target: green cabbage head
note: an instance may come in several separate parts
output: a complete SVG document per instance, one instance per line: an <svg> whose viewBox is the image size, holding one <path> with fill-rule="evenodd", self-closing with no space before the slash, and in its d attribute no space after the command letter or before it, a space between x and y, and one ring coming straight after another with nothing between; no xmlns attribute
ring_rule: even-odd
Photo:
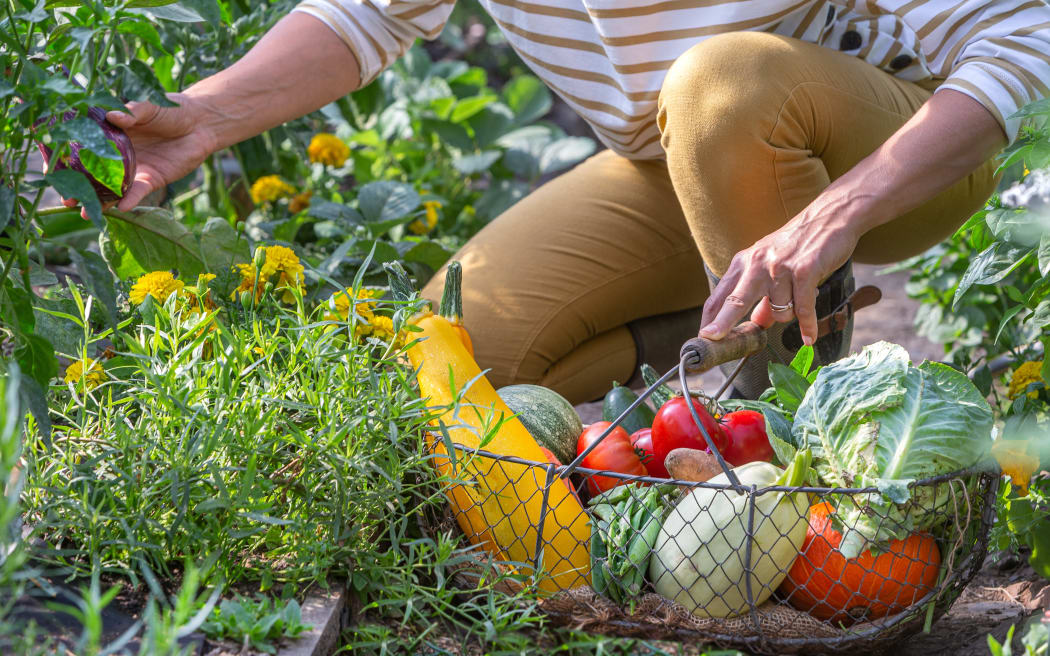
<svg viewBox="0 0 1050 656"><path fill-rule="evenodd" d="M943 364L926 362L914 367L904 347L880 341L854 355L823 367L804 397L794 419L793 435L799 447L812 449L813 465L825 485L832 487L878 487L879 493L859 495L835 495L836 515L843 526L842 554L851 559L872 546L878 551L881 544L933 526L945 512L936 512L952 502L948 484L907 488L909 482L972 467L984 459L992 443L993 411L967 376Z"/></svg>

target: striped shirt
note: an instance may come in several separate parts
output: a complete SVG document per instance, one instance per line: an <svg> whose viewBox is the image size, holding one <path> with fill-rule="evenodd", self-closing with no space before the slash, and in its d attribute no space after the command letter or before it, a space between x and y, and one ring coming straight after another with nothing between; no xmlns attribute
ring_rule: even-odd
<svg viewBox="0 0 1050 656"><path fill-rule="evenodd" d="M1045 0L910 0L493 0L479 0L525 63L592 126L599 139L613 151L630 158L664 158L656 121L656 101L667 70L676 58L697 42L720 33L745 30L770 32L848 52L899 78L942 89L953 89L968 95L991 111L1013 142L1018 134L1021 120L1008 118L1022 106L1050 94L1050 7ZM345 41L358 61L363 85L369 83L419 38L436 39L448 19L454 0L303 0L295 9L321 19Z"/></svg>

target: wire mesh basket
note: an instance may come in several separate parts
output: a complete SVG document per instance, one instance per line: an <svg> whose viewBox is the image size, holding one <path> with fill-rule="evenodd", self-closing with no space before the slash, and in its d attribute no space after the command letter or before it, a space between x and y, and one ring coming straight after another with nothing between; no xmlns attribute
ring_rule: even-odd
<svg viewBox="0 0 1050 656"><path fill-rule="evenodd" d="M725 462L694 409L693 418L724 472L704 482L629 475L580 467L584 457L661 384L676 374L689 395L686 373L705 366L695 352L683 346L683 361L643 393L572 463L541 462L455 445L445 456L454 462L458 483L451 487L446 529L456 522L468 539L545 593L540 608L557 624L608 635L702 642L764 654L878 652L921 630L947 610L979 570L986 556L999 472L968 470L912 482L910 501L880 515L877 504L866 504L864 521L879 528L890 521L906 527L914 515L925 514L927 528L846 560L836 547L851 527L843 525L835 510L880 493L877 488L837 488L761 484ZM607 491L583 503L584 489L603 476ZM470 567L463 567L459 575L470 578ZM726 362L728 351L714 356Z"/></svg>

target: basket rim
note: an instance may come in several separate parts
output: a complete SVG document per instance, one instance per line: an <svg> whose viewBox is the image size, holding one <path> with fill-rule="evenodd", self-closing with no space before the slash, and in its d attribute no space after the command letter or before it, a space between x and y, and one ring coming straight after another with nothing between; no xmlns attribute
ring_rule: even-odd
<svg viewBox="0 0 1050 656"><path fill-rule="evenodd" d="M675 485L697 489L730 490L760 495L773 492L801 492L815 494L881 494L878 486L849 487L793 486L775 485L760 487L753 485L734 485L730 483L715 483L632 475L608 470L599 470L549 462L542 462L511 455L498 454L484 449L466 446L452 441L451 446L457 451L500 462L505 462L543 469L547 472L548 482L552 482L555 477L563 479L572 473L601 476L620 479L628 483L641 482L646 483ZM905 484L908 489L939 484L950 480L982 475L1000 476L1003 472L996 462L987 460L970 467L926 478L913 480Z"/></svg>

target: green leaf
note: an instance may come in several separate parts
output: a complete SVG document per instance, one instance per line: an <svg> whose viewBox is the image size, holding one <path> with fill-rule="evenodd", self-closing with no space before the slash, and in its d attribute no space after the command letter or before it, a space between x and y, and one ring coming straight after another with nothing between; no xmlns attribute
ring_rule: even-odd
<svg viewBox="0 0 1050 656"><path fill-rule="evenodd" d="M45 176L46 182L50 185L63 197L67 199L76 199L85 209L90 219L99 229L103 229L105 225L103 220L101 204L94 189L85 175L79 172L68 168L53 171Z"/></svg>
<svg viewBox="0 0 1050 656"><path fill-rule="evenodd" d="M118 32L134 35L153 48L157 51L164 53L168 52L161 42L159 34L155 27L147 21L143 20L125 20L117 25Z"/></svg>
<svg viewBox="0 0 1050 656"><path fill-rule="evenodd" d="M205 22L217 28L222 26L222 17L219 5L217 0L182 0L182 4L186 7L196 11Z"/></svg>
<svg viewBox="0 0 1050 656"><path fill-rule="evenodd" d="M565 137L548 144L543 150L539 158L539 170L542 175L547 175L570 167L589 157L595 150L595 141L585 137Z"/></svg>
<svg viewBox="0 0 1050 656"><path fill-rule="evenodd" d="M138 13L149 16L159 20L167 20L175 22L184 22L188 23L199 22L203 22L204 18L197 11L186 6L179 2L167 3L160 6L150 6L150 3L145 3L139 2L137 8L128 8L129 13Z"/></svg>
<svg viewBox="0 0 1050 656"><path fill-rule="evenodd" d="M1015 305L1003 313L994 339L992 344L997 344L1000 337L1003 331L1012 319L1020 312L1027 308L1023 305Z"/></svg>
<svg viewBox="0 0 1050 656"><path fill-rule="evenodd" d="M1024 118L1045 113L1050 112L1050 98L1045 98L1031 103L1022 107L1008 118Z"/></svg>
<svg viewBox="0 0 1050 656"><path fill-rule="evenodd" d="M92 177L117 195L121 195L125 172L125 168L122 160L106 158L96 155L93 151L82 149L80 153L81 163Z"/></svg>
<svg viewBox="0 0 1050 656"><path fill-rule="evenodd" d="M1028 211L1009 208L990 209L985 218L989 229L997 239L1009 242L1019 246L1033 247L1040 243L1040 238L1044 235L1046 227L1036 214Z"/></svg>
<svg viewBox="0 0 1050 656"><path fill-rule="evenodd" d="M19 386L19 396L23 405L27 408L34 418L44 439L45 446L49 446L52 426L49 414L46 392L47 386L41 385L33 378L22 377Z"/></svg>
<svg viewBox="0 0 1050 656"><path fill-rule="evenodd" d="M527 180L532 180L540 175L540 164L539 159L527 150L513 148L506 151L503 160L503 165L514 174Z"/></svg>
<svg viewBox="0 0 1050 656"><path fill-rule="evenodd" d="M1015 246L1006 242L996 242L972 259L957 288L953 300L952 308L955 309L966 292L974 285L985 285L997 283L1004 278L1026 258L1034 250L1027 248Z"/></svg>
<svg viewBox="0 0 1050 656"><path fill-rule="evenodd" d="M1045 579L1050 579L1050 522L1043 521L1034 523L1029 529L1027 541L1032 550L1029 558L1029 563L1037 573Z"/></svg>
<svg viewBox="0 0 1050 656"><path fill-rule="evenodd" d="M14 207L16 198L13 189L0 183L0 233L6 228L14 214Z"/></svg>
<svg viewBox="0 0 1050 656"><path fill-rule="evenodd" d="M113 276L104 259L99 255L91 251L85 250L69 249L69 255L81 278L89 294L97 300L101 311L115 334L118 315Z"/></svg>
<svg viewBox="0 0 1050 656"><path fill-rule="evenodd" d="M809 345L803 345L797 352L789 366L793 370L803 376L808 376L815 356L813 346Z"/></svg>
<svg viewBox="0 0 1050 656"><path fill-rule="evenodd" d="M34 308L35 326L34 333L48 341L56 351L75 356L81 351L84 336L82 327L70 319L50 313L44 310L77 316L78 312L76 304L70 299L48 299L38 298Z"/></svg>
<svg viewBox="0 0 1050 656"><path fill-rule="evenodd" d="M165 90L150 67L141 61L137 60L132 60L125 64L119 64L114 67L115 72L120 72L116 82L121 95L129 100L138 101L148 101L161 107L172 107L177 105L167 98Z"/></svg>
<svg viewBox="0 0 1050 656"><path fill-rule="evenodd" d="M308 216L323 220L328 220L337 222L349 227L363 224L364 220L360 213L348 206L343 204L327 201L319 201L310 205L307 211Z"/></svg>
<svg viewBox="0 0 1050 656"><path fill-rule="evenodd" d="M453 160L452 164L459 172L465 175L472 175L486 171L499 159L502 154L499 150L487 150L480 153L459 157Z"/></svg>
<svg viewBox="0 0 1050 656"><path fill-rule="evenodd" d="M366 184L360 188L358 194L359 207L366 220L373 222L390 221L404 217L420 206L420 196L410 184L390 181L380 181Z"/></svg>
<svg viewBox="0 0 1050 656"><path fill-rule="evenodd" d="M211 217L205 224L200 235L199 242L204 271L216 274L215 282L221 291L228 292L233 281L240 278L233 268L235 263L246 263L251 261L251 254L248 242L245 236L232 227L226 219L219 217ZM186 282L192 285L192 280Z"/></svg>
<svg viewBox="0 0 1050 656"><path fill-rule="evenodd" d="M89 150L100 157L120 161L122 157L115 144L107 138L101 127L94 121L89 118L80 116L59 124L52 129L52 133L55 138L65 141L77 142L85 149Z"/></svg>
<svg viewBox="0 0 1050 656"><path fill-rule="evenodd" d="M407 262L418 262L424 264L433 271L437 271L448 259L452 254L442 246L436 242L427 240L420 242L405 253L403 259Z"/></svg>
<svg viewBox="0 0 1050 656"><path fill-rule="evenodd" d="M810 385L807 379L789 367L776 363L769 363L769 376L778 398L782 406L792 413L796 412Z"/></svg>
<svg viewBox="0 0 1050 656"><path fill-rule="evenodd" d="M50 342L42 336L34 334L20 336L16 345L14 355L22 371L39 383L45 389L57 373L57 361L54 350Z"/></svg>
<svg viewBox="0 0 1050 656"><path fill-rule="evenodd" d="M1040 274L1044 276L1050 275L1050 232L1041 238L1037 252L1038 266ZM1 218L3 213L0 213Z"/></svg>
<svg viewBox="0 0 1050 656"><path fill-rule="evenodd" d="M1050 300L1042 300L1036 307L1032 314L1027 320L1028 324L1039 329L1044 328L1050 324Z"/></svg>
<svg viewBox="0 0 1050 656"><path fill-rule="evenodd" d="M515 122L519 125L524 125L534 122L548 113L552 106L552 96L547 86L536 77L529 75L523 75L511 79L504 87L502 93L503 99L506 104L515 114Z"/></svg>
<svg viewBox="0 0 1050 656"><path fill-rule="evenodd" d="M195 236L180 222L175 219L170 211L162 208L143 208L128 212L111 212L106 222L107 245L103 251L109 265L121 279L127 279L151 271L175 269L184 280L191 281L200 273L205 272L205 263Z"/></svg>
<svg viewBox="0 0 1050 656"><path fill-rule="evenodd" d="M449 119L452 123L460 123L479 113L482 109L497 99L494 95L479 95L459 100L453 107Z"/></svg>
<svg viewBox="0 0 1050 656"><path fill-rule="evenodd" d="M468 120L468 124L473 130L475 143L481 148L486 148L506 134L514 126L514 112L504 104L499 102L493 102Z"/></svg>

